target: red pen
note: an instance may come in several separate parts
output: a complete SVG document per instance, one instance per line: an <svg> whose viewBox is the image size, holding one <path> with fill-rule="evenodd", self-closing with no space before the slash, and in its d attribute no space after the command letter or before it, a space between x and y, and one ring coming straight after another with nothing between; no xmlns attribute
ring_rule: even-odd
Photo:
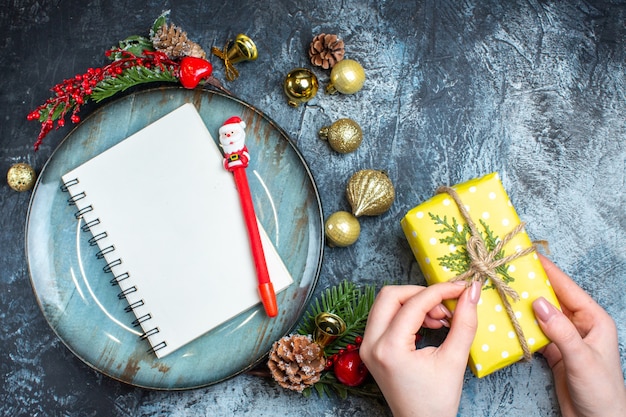
<svg viewBox="0 0 626 417"><path fill-rule="evenodd" d="M275 292L269 275L249 185L246 172L249 160L249 154L245 142L245 123L238 116L233 116L225 121L219 130L219 138L220 144L224 151L224 168L233 173L248 233L257 276L259 294L266 313L270 317L277 316L278 310Z"/></svg>

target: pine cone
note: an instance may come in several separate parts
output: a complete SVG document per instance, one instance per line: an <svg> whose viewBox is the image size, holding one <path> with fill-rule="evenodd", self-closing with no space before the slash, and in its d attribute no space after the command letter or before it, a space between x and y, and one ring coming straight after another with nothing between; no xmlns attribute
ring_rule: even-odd
<svg viewBox="0 0 626 417"><path fill-rule="evenodd" d="M309 386L311 386L320 380L322 371L325 369L326 363L323 350L320 345L313 341L310 336L298 335L286 336L274 343L270 352L268 364L272 377L284 388L300 392Z"/></svg>
<svg viewBox="0 0 626 417"><path fill-rule="evenodd" d="M343 59L345 54L344 43L337 35L331 34L326 34L322 33L314 37L308 52L312 64L327 69L332 68L335 64Z"/></svg>
<svg viewBox="0 0 626 417"><path fill-rule="evenodd" d="M197 57L199 58L206 59L206 53L198 44L188 39L187 33L185 32L179 27L172 24L168 25L164 23L153 35L151 39L155 49L166 54L171 58L177 58L187 56Z"/></svg>

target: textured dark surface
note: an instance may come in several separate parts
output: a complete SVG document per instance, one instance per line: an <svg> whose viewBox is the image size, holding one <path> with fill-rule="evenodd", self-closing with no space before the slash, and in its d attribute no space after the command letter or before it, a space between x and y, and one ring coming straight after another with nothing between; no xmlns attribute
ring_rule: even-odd
<svg viewBox="0 0 626 417"><path fill-rule="evenodd" d="M290 1L243 2L147 1L143 7L128 1L5 0L0 10L0 171L4 173L15 162L28 162L39 171L69 127L51 133L38 153L31 150L40 126L24 116L48 97L50 86L104 62L103 52L126 36L145 33L162 10L171 9L171 19L207 50L242 32L256 40L260 59L237 65L242 77L226 85L235 95L264 111L290 134L309 163L319 187L325 215L349 207L343 192L348 178L359 169L374 168L387 170L397 188L397 199L391 210L381 216L363 219L360 241L346 249L327 248L318 291L345 278L361 282L424 282L398 224L406 211L431 195L437 185L456 183L497 170L532 238L549 240L553 259L614 316L618 324L623 368L625 344L626 213L624 200L626 181L626 3L615 1L566 2L428 1L424 2ZM13 192L4 182L0 186L0 327L1 415L104 415L127 416L180 415L389 415L383 402L353 397L347 400L308 398L281 389L267 379L245 374L215 386L184 392L143 391L111 380L77 360L49 329L31 289L24 250L24 228L30 194ZM531 363L514 365L479 381L468 373L459 414L486 416L559 416L549 370L540 358ZM314 100L295 109L287 106L281 80L293 67L309 66L305 52L312 37L320 32L337 33L346 41L346 56L362 63L368 78L363 90L352 96L318 94ZM365 138L357 153L337 155L317 137L318 129L342 117L351 117L362 126ZM216 77L223 78L223 66L214 59ZM314 69L324 86L329 72Z"/></svg>

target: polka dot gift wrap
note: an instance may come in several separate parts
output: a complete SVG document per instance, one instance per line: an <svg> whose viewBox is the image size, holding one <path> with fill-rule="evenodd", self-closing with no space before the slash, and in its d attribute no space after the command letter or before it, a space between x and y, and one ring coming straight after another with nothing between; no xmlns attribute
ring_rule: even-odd
<svg viewBox="0 0 626 417"><path fill-rule="evenodd" d="M467 224L452 197L446 193L441 193L409 211L401 221L401 225L417 261L429 285L450 280L466 271L470 262L464 244L470 234ZM505 310L503 301L488 278L483 287L478 307L478 330L470 351L469 365L476 377L482 377L518 361L523 358L523 350L512 323ZM496 172L480 178L471 180L453 187L489 249L520 224L520 220ZM537 325L532 308L532 301L541 296L558 306L558 302L535 252L517 258L496 269L498 276L517 292L519 301L508 298L514 314L523 331L529 350L535 352L550 342ZM533 243L523 229L504 245L502 258L531 247ZM448 300L447 307L453 311L456 302Z"/></svg>

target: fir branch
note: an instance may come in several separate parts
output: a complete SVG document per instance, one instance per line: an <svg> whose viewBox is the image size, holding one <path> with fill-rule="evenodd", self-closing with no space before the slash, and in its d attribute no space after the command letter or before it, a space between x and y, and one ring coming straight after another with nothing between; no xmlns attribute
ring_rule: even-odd
<svg viewBox="0 0 626 417"><path fill-rule="evenodd" d="M377 384L370 381L356 387L351 387L340 383L332 372L325 372L316 384L303 390L302 393L305 397L310 397L314 391L321 397L325 396L330 397L335 395L345 400L350 395L356 395L366 397L373 397L378 398L383 396Z"/></svg>
<svg viewBox="0 0 626 417"><path fill-rule="evenodd" d="M436 225L444 226L440 229L435 232L446 235L438 240L446 245L453 245L458 249L454 252L443 256L438 259L443 266L458 274L460 274L468 270L470 265L470 261L466 251L467 239L471 232L468 225L460 226L455 217L452 220L452 224L449 223L446 215L442 218L431 213L429 215Z"/></svg>
<svg viewBox="0 0 626 417"><path fill-rule="evenodd" d="M345 280L339 284L325 290L311 305L303 317L296 333L303 335L312 335L315 331L315 317L319 314L325 312L336 314L343 319L346 325L346 330L341 336L324 348L325 357L329 357L346 348L348 344L355 345L357 336L362 338L370 311L376 297L376 288L372 285L367 285L363 287L358 287L353 283ZM357 387L349 387L339 382L332 371L326 370L317 383L303 391L303 396L310 397L314 391L321 397L326 396L330 397L336 395L344 399L350 394L377 397L382 395L377 385L371 381Z"/></svg>
<svg viewBox="0 0 626 417"><path fill-rule="evenodd" d="M313 334L315 329L315 317L322 312L327 312L339 315L342 308L351 303L355 296L356 285L347 281L344 281L338 285L328 288L312 303L304 317L301 326L299 326L299 334Z"/></svg>
<svg viewBox="0 0 626 417"><path fill-rule="evenodd" d="M485 235L483 237L486 246L489 251L493 251L498 243L499 239L493 232L485 221L481 219L480 222L485 231ZM504 264L496 268L496 273L500 274L504 282L508 284L516 279L508 273L508 265ZM502 259L505 255L503 250L502 250L494 256L494 259ZM492 288L496 287L492 284L485 287L487 289Z"/></svg>
<svg viewBox="0 0 626 417"><path fill-rule="evenodd" d="M328 356L334 354L345 348L349 344L354 344L357 337L363 335L369 314L375 299L376 292L374 286L367 286L362 289L355 289L353 302L340 311L338 315L343 318L346 324L346 329L342 336L325 348L325 352Z"/></svg>
<svg viewBox="0 0 626 417"><path fill-rule="evenodd" d="M347 281L344 281L338 285L328 289L320 295L320 297L312 303L307 313L305 314L301 324L298 329L298 333L304 335L314 334L315 330L315 317L322 312L326 312L335 314L342 318L346 325L346 329L343 335L324 348L326 356L337 353L340 349L345 349L348 344L354 344L356 336L362 336L366 325L368 316L375 299L376 290L374 286L366 286L363 288L357 288L355 284Z"/></svg>
<svg viewBox="0 0 626 417"><path fill-rule="evenodd" d="M436 225L441 225L444 227L435 231L443 234L448 233L449 235L440 239L440 243L445 243L449 245L461 246L465 246L467 242L467 237L471 232L467 224L461 226L453 216L452 224L448 224L447 215L442 218L431 213L429 215Z"/></svg>
<svg viewBox="0 0 626 417"><path fill-rule="evenodd" d="M116 94L134 86L151 82L177 82L178 80L173 71L166 68L148 68L144 66L134 66L125 69L121 74L116 77L107 78L98 83L90 96L95 102L99 102Z"/></svg>
<svg viewBox="0 0 626 417"><path fill-rule="evenodd" d="M442 217L429 212L429 215L435 224L443 227L436 230L437 233L444 234L444 237L440 238L438 242L449 245L455 245L456 251L446 255L437 258L441 265L458 274L462 274L468 270L471 262L467 253L466 247L468 239L471 234L471 230L467 224L461 226L453 216L451 225L446 216ZM490 252L494 250L499 240L486 222L482 218L479 222L485 232L479 232L481 237L485 243L486 249ZM496 268L496 273L502 276L503 280L507 284L515 280L508 272L509 265L505 264ZM494 259L502 259L505 255L503 249L499 253L495 254ZM483 289L488 289L495 288L493 284L484 287Z"/></svg>

